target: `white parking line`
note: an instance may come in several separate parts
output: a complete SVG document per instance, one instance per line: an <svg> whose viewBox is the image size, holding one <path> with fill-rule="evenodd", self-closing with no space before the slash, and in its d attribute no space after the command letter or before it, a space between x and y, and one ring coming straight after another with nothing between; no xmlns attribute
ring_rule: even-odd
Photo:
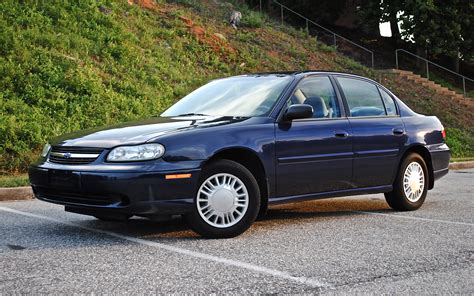
<svg viewBox="0 0 474 296"><path fill-rule="evenodd" d="M185 249L165 244L120 234L110 231L92 228L65 221L58 220L50 217L44 216L0 206L0 211L8 212L33 218L45 220L70 226L89 231L108 235L117 238L133 242L139 244L157 248L176 253L219 263L226 265L242 268L255 272L272 276L278 278L292 281L310 286L316 288L330 288L331 285L313 278L299 277L291 275L287 272L256 265L240 261L225 258Z"/></svg>
<svg viewBox="0 0 474 296"><path fill-rule="evenodd" d="M357 213L373 215L386 216L399 218L406 219L418 220L430 222L434 222L452 224L470 226L474 226L474 223L460 222L453 221L434 219L418 217L408 216L393 214L382 213L378 212L360 211L351 211Z"/></svg>

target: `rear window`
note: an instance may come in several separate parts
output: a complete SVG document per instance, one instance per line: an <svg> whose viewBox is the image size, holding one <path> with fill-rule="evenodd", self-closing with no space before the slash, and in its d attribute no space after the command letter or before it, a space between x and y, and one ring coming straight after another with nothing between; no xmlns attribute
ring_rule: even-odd
<svg viewBox="0 0 474 296"><path fill-rule="evenodd" d="M380 88L379 89L382 96L383 101L385 105L387 115L397 115L397 111L395 103L393 99L387 92Z"/></svg>
<svg viewBox="0 0 474 296"><path fill-rule="evenodd" d="M385 108L378 90L377 86L369 82L357 79L342 77L338 77L337 79L341 87L350 110L350 114L352 117L369 116L386 116Z"/></svg>

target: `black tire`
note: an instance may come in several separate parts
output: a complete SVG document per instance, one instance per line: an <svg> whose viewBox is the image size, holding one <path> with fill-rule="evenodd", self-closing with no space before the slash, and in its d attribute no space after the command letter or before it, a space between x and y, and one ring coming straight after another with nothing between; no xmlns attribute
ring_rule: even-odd
<svg viewBox="0 0 474 296"><path fill-rule="evenodd" d="M421 207L425 200L427 193L430 180L429 181L429 176L427 166L423 158L419 154L415 153L411 153L405 157L401 164L394 183L393 186L393 191L385 193L385 198L388 204L392 209L400 211L410 211L415 210ZM409 200L404 190L403 181L405 172L408 166L414 162L418 163L421 167L424 175L424 187L421 195L418 200L414 202Z"/></svg>
<svg viewBox="0 0 474 296"><path fill-rule="evenodd" d="M195 195L194 202L194 206L192 212L186 215L186 219L189 225L192 229L203 237L208 238L231 238L239 235L246 231L254 222L259 212L260 206L260 193L258 184L255 178L247 168L236 162L229 160L217 160L207 165L202 171ZM218 228L207 223L201 216L198 210L197 198L198 192L202 184L211 176L222 173L226 174L230 174L238 178L245 185L248 195L248 204L247 209L240 220L234 225L224 228Z"/></svg>

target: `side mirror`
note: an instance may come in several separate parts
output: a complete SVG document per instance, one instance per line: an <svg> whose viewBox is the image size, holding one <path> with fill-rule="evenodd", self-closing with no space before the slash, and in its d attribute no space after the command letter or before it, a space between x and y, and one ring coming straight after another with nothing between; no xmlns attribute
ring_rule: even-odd
<svg viewBox="0 0 474 296"><path fill-rule="evenodd" d="M285 113L284 118L286 120L290 120L307 118L311 118L313 115L313 108L311 105L305 104L294 104L289 107Z"/></svg>

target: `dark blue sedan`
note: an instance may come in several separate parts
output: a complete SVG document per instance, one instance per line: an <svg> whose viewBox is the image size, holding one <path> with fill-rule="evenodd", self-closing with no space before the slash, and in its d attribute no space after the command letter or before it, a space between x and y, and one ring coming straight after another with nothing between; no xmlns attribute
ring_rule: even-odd
<svg viewBox="0 0 474 296"><path fill-rule="evenodd" d="M45 145L41 159L30 167L29 174L31 184L37 199L64 205L67 211L94 216L104 220L119 220L137 216L152 218L164 215L184 214L192 229L205 237L216 238L234 237L248 229L259 215L264 215L269 205L314 199L373 193L385 193L386 200L393 209L402 211L419 209L436 180L447 173L450 156L443 127L437 117L416 114L386 88L374 81L363 77L343 73L308 71L246 75L214 80L189 94L156 118L70 134L56 139Z"/></svg>

